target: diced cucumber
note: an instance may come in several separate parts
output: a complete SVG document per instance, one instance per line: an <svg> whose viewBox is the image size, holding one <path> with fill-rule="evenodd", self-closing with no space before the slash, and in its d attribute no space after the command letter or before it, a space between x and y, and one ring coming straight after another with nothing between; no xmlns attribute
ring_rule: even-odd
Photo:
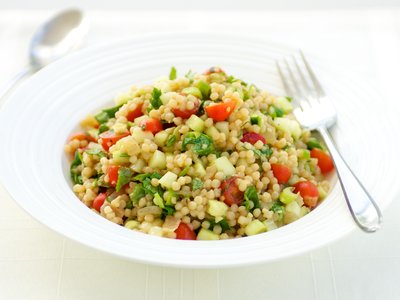
<svg viewBox="0 0 400 300"><path fill-rule="evenodd" d="M114 162L118 164L122 164L127 163L129 162L130 156L127 154L120 151L114 151L112 154Z"/></svg>
<svg viewBox="0 0 400 300"><path fill-rule="evenodd" d="M247 236L250 236L258 234L267 231L267 228L265 224L264 224L259 220L252 220L245 228L245 232Z"/></svg>
<svg viewBox="0 0 400 300"><path fill-rule="evenodd" d="M125 92L127 93L122 93L116 96L115 100L114 101L116 105L122 105L126 103L130 100L132 100L134 96L133 93L129 92Z"/></svg>
<svg viewBox="0 0 400 300"><path fill-rule="evenodd" d="M319 200L324 200L322 199L326 198L327 194L327 191L320 185L318 185L317 190L318 188L319 196Z"/></svg>
<svg viewBox="0 0 400 300"><path fill-rule="evenodd" d="M263 221L263 222L267 229L267 231L270 231L278 228L278 227L274 221L272 220L267 220Z"/></svg>
<svg viewBox="0 0 400 300"><path fill-rule="evenodd" d="M134 220L129 220L125 222L124 227L125 227L132 230L133 229L137 228L138 226L139 228L140 223L138 221Z"/></svg>
<svg viewBox="0 0 400 300"><path fill-rule="evenodd" d="M169 134L164 130L159 132L154 136L154 142L158 145L156 146L162 147L164 146L169 136Z"/></svg>
<svg viewBox="0 0 400 300"><path fill-rule="evenodd" d="M215 128L219 131L223 133L227 136L229 135L229 122L223 121L221 122L216 122L215 124Z"/></svg>
<svg viewBox="0 0 400 300"><path fill-rule="evenodd" d="M137 173L141 173L143 169L144 168L146 163L145 162L143 159L138 159L131 167L131 169Z"/></svg>
<svg viewBox="0 0 400 300"><path fill-rule="evenodd" d="M223 156L218 158L217 158L214 163L218 171L223 172L225 176L231 176L235 174L236 170L232 163L231 163L227 157Z"/></svg>
<svg viewBox="0 0 400 300"><path fill-rule="evenodd" d="M153 154L149 162L149 166L154 169L164 169L166 166L166 157L164 153L158 150L156 150Z"/></svg>
<svg viewBox="0 0 400 300"><path fill-rule="evenodd" d="M193 130L197 132L203 132L204 128L204 121L200 118L197 116L193 114L186 122L187 125Z"/></svg>
<svg viewBox="0 0 400 300"><path fill-rule="evenodd" d="M274 122L276 126L278 129L288 133L291 134L292 137L296 139L299 139L302 133L301 127L300 127L299 123L295 120L293 120L285 118L275 118Z"/></svg>
<svg viewBox="0 0 400 300"><path fill-rule="evenodd" d="M206 171L202 163L200 162L202 161L197 160L194 165L194 175L197 177L204 177L206 175Z"/></svg>
<svg viewBox="0 0 400 300"><path fill-rule="evenodd" d="M210 95L211 89L210 85L207 83L203 81L199 81L197 84L198 89L200 90L202 95L202 99L208 99Z"/></svg>
<svg viewBox="0 0 400 300"><path fill-rule="evenodd" d="M164 208L165 207L163 199L157 192L154 196L153 201L154 204L161 208Z"/></svg>
<svg viewBox="0 0 400 300"><path fill-rule="evenodd" d="M202 227L197 236L197 240L219 240L219 235L210 230L203 228Z"/></svg>
<svg viewBox="0 0 400 300"><path fill-rule="evenodd" d="M216 200L209 200L208 203L208 208L207 212L211 215L215 217L222 217L226 215L228 208L228 206L223 202Z"/></svg>
<svg viewBox="0 0 400 300"><path fill-rule="evenodd" d="M170 100L172 95L176 93L170 92L165 92L167 93L163 93L160 97L161 101L163 104L164 105L166 105Z"/></svg>
<svg viewBox="0 0 400 300"><path fill-rule="evenodd" d="M225 75L222 73L211 73L209 76L209 78L210 82L214 82L221 83L225 81Z"/></svg>
<svg viewBox="0 0 400 300"><path fill-rule="evenodd" d="M276 103L277 107L281 108L286 114L291 112L293 110L293 106L290 102L286 97L277 97L276 99Z"/></svg>
<svg viewBox="0 0 400 300"><path fill-rule="evenodd" d="M287 224L288 224L300 218L301 216L301 208L297 202L295 201L294 201L286 205L285 206L285 210L284 223Z"/></svg>
<svg viewBox="0 0 400 300"><path fill-rule="evenodd" d="M280 201L285 204L289 204L290 203L297 199L298 195L294 193L293 192L294 188L292 187L285 187L281 193L280 192L279 199Z"/></svg>
<svg viewBox="0 0 400 300"><path fill-rule="evenodd" d="M168 171L167 173L163 175L159 182L163 187L168 189L171 188L172 184L172 183L176 181L178 177L175 173Z"/></svg>
<svg viewBox="0 0 400 300"><path fill-rule="evenodd" d="M302 206L300 210L300 217L302 217L309 213L310 211L310 209L308 207L304 206Z"/></svg>
<svg viewBox="0 0 400 300"><path fill-rule="evenodd" d="M218 134L219 136L219 131L213 126L209 127L208 127L205 132L209 137L213 138L213 139L217 137Z"/></svg>
<svg viewBox="0 0 400 300"><path fill-rule="evenodd" d="M204 98L202 96L201 90L196 87L187 87L182 90L182 93L189 94L194 96L200 99Z"/></svg>

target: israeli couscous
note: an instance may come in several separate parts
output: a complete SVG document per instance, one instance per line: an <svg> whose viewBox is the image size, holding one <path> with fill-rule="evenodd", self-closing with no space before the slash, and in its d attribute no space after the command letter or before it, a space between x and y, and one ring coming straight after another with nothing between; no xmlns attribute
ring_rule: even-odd
<svg viewBox="0 0 400 300"><path fill-rule="evenodd" d="M201 74L189 72L184 77L177 78L175 67L170 70L169 78L158 80L155 84L139 87L134 86L127 92L116 97L114 107L104 109L95 115L90 115L80 122L83 131L72 134L64 148L72 160L70 168L73 190L82 202L94 211L110 221L130 229L154 235L179 239L216 240L248 236L272 230L294 221L309 213L329 192L329 183L323 176L333 170L333 162L322 145L307 131L302 129L292 113L293 108L290 97L277 97L237 78L228 75L220 68L214 67Z"/></svg>

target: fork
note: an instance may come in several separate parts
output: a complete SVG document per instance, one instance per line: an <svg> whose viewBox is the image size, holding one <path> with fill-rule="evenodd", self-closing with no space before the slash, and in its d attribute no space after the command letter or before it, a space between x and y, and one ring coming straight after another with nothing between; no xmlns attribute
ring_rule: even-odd
<svg viewBox="0 0 400 300"><path fill-rule="evenodd" d="M358 226L365 232L374 232L381 227L382 215L379 208L355 174L351 170L335 146L327 129L335 124L337 117L336 111L326 95L305 57L300 50L299 53L291 56L290 60L284 57L283 61L276 61L276 66L284 87L289 96L291 96L297 107L293 110L297 119L303 127L310 130L314 130L320 133L333 160L335 167L343 193L353 218Z"/></svg>

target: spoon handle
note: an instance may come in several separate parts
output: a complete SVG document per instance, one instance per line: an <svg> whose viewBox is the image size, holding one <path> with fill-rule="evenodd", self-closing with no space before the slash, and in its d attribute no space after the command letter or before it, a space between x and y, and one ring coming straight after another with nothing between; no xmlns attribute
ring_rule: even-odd
<svg viewBox="0 0 400 300"><path fill-rule="evenodd" d="M29 67L25 67L25 68L4 83L0 85L0 104L3 104L5 97L12 88L23 78L28 74L30 73L32 69Z"/></svg>

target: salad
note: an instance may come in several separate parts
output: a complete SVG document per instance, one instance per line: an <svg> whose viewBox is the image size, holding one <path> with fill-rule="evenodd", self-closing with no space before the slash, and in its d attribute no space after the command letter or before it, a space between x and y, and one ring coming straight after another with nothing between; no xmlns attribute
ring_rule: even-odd
<svg viewBox="0 0 400 300"><path fill-rule="evenodd" d="M129 229L168 238L196 240L215 240L249 236L273 230L299 219L315 208L326 196L330 188L325 176L334 170L334 165L324 146L297 122L292 112L293 106L289 97L276 96L225 72L220 67L213 67L202 73L189 72L180 78L173 66L168 77L157 80L153 85L135 86L115 98L115 104L83 119L80 124L82 130L71 135L65 146L65 152L71 157L70 172L74 192L81 201L94 212L110 221Z"/></svg>

